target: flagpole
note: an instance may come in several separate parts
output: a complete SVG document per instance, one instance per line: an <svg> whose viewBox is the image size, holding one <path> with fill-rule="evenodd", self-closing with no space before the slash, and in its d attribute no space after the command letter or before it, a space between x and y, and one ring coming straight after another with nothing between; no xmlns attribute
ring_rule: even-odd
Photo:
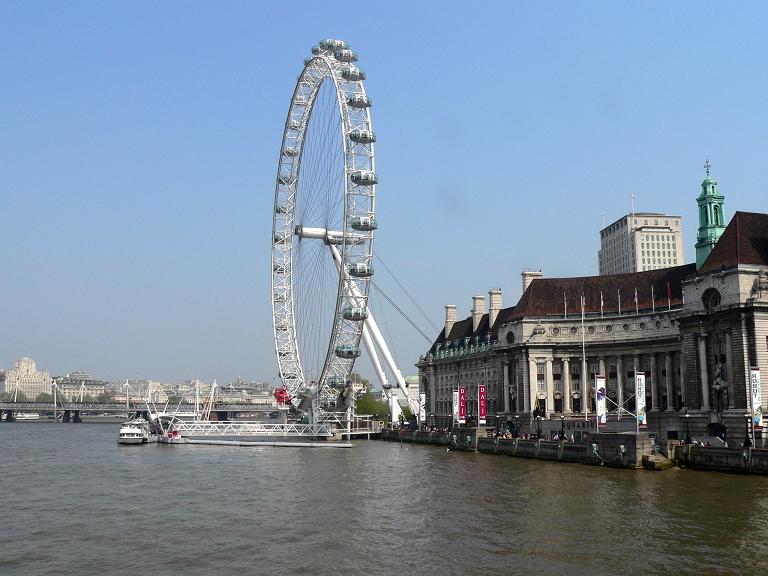
<svg viewBox="0 0 768 576"><path fill-rule="evenodd" d="M621 315L621 307L620 294L620 290L621 289L617 288L617 294L618 310L618 314Z"/></svg>
<svg viewBox="0 0 768 576"><path fill-rule="evenodd" d="M652 310L654 314L655 312L655 298L654 287L652 283L651 287L652 297Z"/></svg>

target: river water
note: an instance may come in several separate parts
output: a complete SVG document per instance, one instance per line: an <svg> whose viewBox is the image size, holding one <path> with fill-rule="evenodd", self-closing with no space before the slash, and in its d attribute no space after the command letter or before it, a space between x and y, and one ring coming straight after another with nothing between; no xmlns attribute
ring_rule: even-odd
<svg viewBox="0 0 768 576"><path fill-rule="evenodd" d="M444 448L360 440L353 449L267 448L150 445L134 447L116 445L117 424L20 423L0 423L0 575L238 574L440 574L757 574L768 567L768 478L677 470L658 472L630 471L449 451Z"/></svg>

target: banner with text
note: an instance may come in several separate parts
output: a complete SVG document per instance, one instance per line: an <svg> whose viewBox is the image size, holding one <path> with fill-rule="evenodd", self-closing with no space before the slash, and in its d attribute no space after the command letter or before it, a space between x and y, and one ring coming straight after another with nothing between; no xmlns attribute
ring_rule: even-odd
<svg viewBox="0 0 768 576"><path fill-rule="evenodd" d="M453 404L452 408L453 422L455 424L459 423L459 393L456 389L453 392Z"/></svg>
<svg viewBox="0 0 768 576"><path fill-rule="evenodd" d="M646 407L646 375L638 373L635 378L636 380L636 390L635 390L637 414L637 422L639 427L647 426Z"/></svg>
<svg viewBox="0 0 768 576"><path fill-rule="evenodd" d="M595 375L595 387L596 409L598 426L606 423L606 395L605 376Z"/></svg>
<svg viewBox="0 0 768 576"><path fill-rule="evenodd" d="M487 404L486 385L478 385L478 425L482 425L486 424Z"/></svg>
<svg viewBox="0 0 768 576"><path fill-rule="evenodd" d="M762 427L761 384L760 370L756 368L751 368L750 373L750 379L752 399L752 413L754 426L758 427Z"/></svg>
<svg viewBox="0 0 768 576"><path fill-rule="evenodd" d="M419 422L423 423L426 419L426 394L421 392L420 397Z"/></svg>
<svg viewBox="0 0 768 576"><path fill-rule="evenodd" d="M459 387L459 423L463 425L466 421L467 409L467 391L466 387Z"/></svg>

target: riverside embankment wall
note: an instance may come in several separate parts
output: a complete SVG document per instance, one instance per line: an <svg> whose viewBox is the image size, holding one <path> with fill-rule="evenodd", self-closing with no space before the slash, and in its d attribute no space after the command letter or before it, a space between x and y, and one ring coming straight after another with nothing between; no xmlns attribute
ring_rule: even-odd
<svg viewBox="0 0 768 576"><path fill-rule="evenodd" d="M553 441L541 439L530 440L518 439L488 438L484 428L457 428L447 433L419 431L384 430L377 438L390 441L448 446L453 450L468 451L565 462L571 462L629 468L638 468L642 466L643 457L652 454L652 442L648 434L633 435L624 433L596 434L586 442Z"/></svg>
<svg viewBox="0 0 768 576"><path fill-rule="evenodd" d="M587 442L552 441L541 439L516 439L488 438L484 428L458 428L447 433L437 432L386 430L375 437L388 441L446 446L453 450L466 451L476 451L482 453L563 462L567 462L627 468L660 468L653 465L653 461L661 456L653 455L653 440L648 434L618 433L603 433L590 436ZM721 448L692 445L676 445L668 450L675 464L692 469L755 474L768 474L768 449L746 448Z"/></svg>

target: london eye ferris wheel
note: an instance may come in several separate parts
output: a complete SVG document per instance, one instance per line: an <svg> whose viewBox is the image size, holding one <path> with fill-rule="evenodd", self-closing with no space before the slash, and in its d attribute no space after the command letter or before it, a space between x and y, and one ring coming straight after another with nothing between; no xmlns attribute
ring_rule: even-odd
<svg viewBox="0 0 768 576"><path fill-rule="evenodd" d="M370 109L372 103L365 90L365 73L356 65L357 55L342 41L329 39L319 43L306 60L292 96L283 134L275 190L272 238L272 303L274 339L280 377L288 393L294 398L309 390L327 399L344 390L360 350L366 320L369 316L368 301L371 280L374 234L377 227L375 212L376 173L374 155L375 134L372 127Z"/></svg>

